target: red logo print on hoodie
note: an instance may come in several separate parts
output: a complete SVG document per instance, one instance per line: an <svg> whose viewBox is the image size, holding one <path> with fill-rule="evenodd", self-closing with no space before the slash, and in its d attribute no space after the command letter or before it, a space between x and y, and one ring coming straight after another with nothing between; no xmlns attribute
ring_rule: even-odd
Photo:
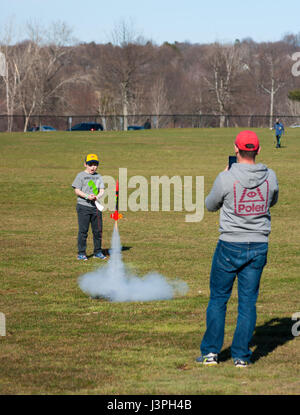
<svg viewBox="0 0 300 415"><path fill-rule="evenodd" d="M267 179L261 186L251 189L244 188L238 180L234 184L234 208L235 214L241 216L245 216L262 215L266 213L268 209L269 187L269 183Z"/></svg>

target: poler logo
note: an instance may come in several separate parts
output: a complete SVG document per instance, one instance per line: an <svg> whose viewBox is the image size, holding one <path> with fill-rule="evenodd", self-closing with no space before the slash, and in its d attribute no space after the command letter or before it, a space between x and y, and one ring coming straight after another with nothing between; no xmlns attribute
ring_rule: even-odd
<svg viewBox="0 0 300 415"><path fill-rule="evenodd" d="M243 188L238 181L234 183L234 205L235 213L240 216L261 215L266 213L268 209L269 183L267 179L262 185L256 188L252 189Z"/></svg>

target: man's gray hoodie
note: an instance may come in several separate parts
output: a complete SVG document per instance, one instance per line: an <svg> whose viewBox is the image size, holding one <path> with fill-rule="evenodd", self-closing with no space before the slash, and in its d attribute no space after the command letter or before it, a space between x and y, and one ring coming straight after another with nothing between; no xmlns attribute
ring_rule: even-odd
<svg viewBox="0 0 300 415"><path fill-rule="evenodd" d="M234 163L230 170L222 172L217 176L210 193L205 200L205 204L208 210L214 212L221 208L220 217L220 239L229 242L268 242L268 236L271 230L271 218L269 208L277 203L278 197L278 184L275 172L264 165L260 163L254 164Z"/></svg>

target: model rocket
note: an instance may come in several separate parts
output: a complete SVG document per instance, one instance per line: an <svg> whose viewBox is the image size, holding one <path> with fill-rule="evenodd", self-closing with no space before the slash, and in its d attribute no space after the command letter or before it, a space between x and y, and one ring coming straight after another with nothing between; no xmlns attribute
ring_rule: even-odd
<svg viewBox="0 0 300 415"><path fill-rule="evenodd" d="M110 217L115 220L115 226L117 229L118 224L118 220L122 218L124 216L121 214L119 214L119 183L117 179L116 186L116 202L114 214L113 212L110 216Z"/></svg>

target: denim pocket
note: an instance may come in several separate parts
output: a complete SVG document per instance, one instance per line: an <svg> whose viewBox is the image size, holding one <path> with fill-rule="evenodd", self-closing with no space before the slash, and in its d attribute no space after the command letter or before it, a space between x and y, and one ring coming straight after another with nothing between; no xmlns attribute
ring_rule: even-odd
<svg viewBox="0 0 300 415"><path fill-rule="evenodd" d="M219 266L226 270L228 272L230 272L236 270L239 266L238 262L240 261L242 250L239 248L234 246L234 245L227 243L225 246L225 242L221 242L220 246L219 244L219 249L217 257L217 262Z"/></svg>
<svg viewBox="0 0 300 415"><path fill-rule="evenodd" d="M267 262L268 244L266 243L262 244L260 244L258 248L257 246L254 251L254 256L252 262L253 267L257 269L263 269Z"/></svg>
<svg viewBox="0 0 300 415"><path fill-rule="evenodd" d="M267 253L262 254L256 255L252 261L252 264L253 268L258 269L263 269L267 262Z"/></svg>

